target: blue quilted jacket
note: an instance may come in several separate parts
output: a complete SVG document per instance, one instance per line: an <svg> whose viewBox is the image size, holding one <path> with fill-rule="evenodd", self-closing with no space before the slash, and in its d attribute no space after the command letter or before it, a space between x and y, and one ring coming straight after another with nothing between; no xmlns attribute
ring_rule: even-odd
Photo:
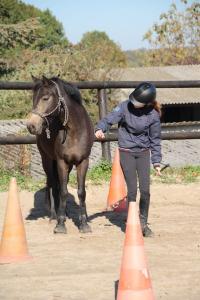
<svg viewBox="0 0 200 300"><path fill-rule="evenodd" d="M104 132L108 131L113 124L118 124L118 139L119 147L135 152L140 151L147 149L151 149L151 159L153 164L159 164L162 158L161 153L161 131L160 118L158 113L155 109L151 107L137 108L134 107L130 100L126 100L118 105L115 109L104 118L97 123L95 130L101 129Z"/></svg>

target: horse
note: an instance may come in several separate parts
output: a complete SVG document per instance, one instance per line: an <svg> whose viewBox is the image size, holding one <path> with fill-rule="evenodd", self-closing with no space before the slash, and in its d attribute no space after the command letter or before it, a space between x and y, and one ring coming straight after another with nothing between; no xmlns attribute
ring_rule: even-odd
<svg viewBox="0 0 200 300"><path fill-rule="evenodd" d="M50 212L50 219L57 219L57 223L54 229L54 233L67 233L65 222L66 221L67 207L68 190L67 186L70 172L75 165L77 173L77 190L79 201L79 231L83 233L91 232L91 228L88 223L86 205L86 198L85 181L88 168L90 154L94 139L94 129L90 118L82 103L82 98L80 92L75 86L56 77L48 78L44 76L40 79L32 76L34 82L33 93L33 106L30 116L27 121L27 128L30 133L36 136L36 143L41 156L43 168L46 174L46 191L45 202Z"/></svg>

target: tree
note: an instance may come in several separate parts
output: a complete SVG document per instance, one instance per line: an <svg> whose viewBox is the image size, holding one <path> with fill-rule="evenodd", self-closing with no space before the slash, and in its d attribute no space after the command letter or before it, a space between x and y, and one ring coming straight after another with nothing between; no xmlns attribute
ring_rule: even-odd
<svg viewBox="0 0 200 300"><path fill-rule="evenodd" d="M17 44L21 44L21 48L26 48L29 46L33 49L37 49L41 50L45 48L49 48L56 44L67 46L70 42L65 37L63 27L61 23L55 18L49 10L42 11L38 9L31 5L24 4L22 1L14 0L1 0L0 5L0 24L1 22L0 31L0 37L2 41L5 41L5 47L1 41L1 46L6 50L7 46ZM35 37L34 40L34 44L27 45L25 41L31 40L33 33ZM16 37L17 41L15 41L15 36L14 32L16 33ZM20 36L22 36L22 40L20 43ZM31 32L31 38L28 36ZM36 22L38 28L35 27ZM25 36L27 32L29 34Z"/></svg>
<svg viewBox="0 0 200 300"><path fill-rule="evenodd" d="M16 24L20 22L24 21L30 18L35 18L39 16L40 12L40 10L31 5L26 4L21 1L15 0L1 0L0 3L0 23L3 24Z"/></svg>
<svg viewBox="0 0 200 300"><path fill-rule="evenodd" d="M20 48L20 49L25 48L33 48L37 46L38 40L44 37L44 35L42 27L38 19L34 18L36 19L29 19L25 21L16 24L12 24L6 25L8 24L2 24L0 28L0 54L3 55L7 52L11 52L14 48L15 51Z"/></svg>
<svg viewBox="0 0 200 300"><path fill-rule="evenodd" d="M56 19L48 9L41 13L39 18L40 22L43 27L43 30L44 36L37 45L41 51L43 49L52 47L54 45L61 45L66 46L70 45L68 40L65 36L63 27L61 23L56 20Z"/></svg>
<svg viewBox="0 0 200 300"><path fill-rule="evenodd" d="M186 5L184 12L179 12L175 4L173 3L167 13L160 14L160 23L155 23L151 29L145 34L144 39L148 41L152 49L148 54L148 65L164 65L187 64L196 64L200 63L200 43L199 45L200 27L199 17L200 13L200 3L195 1L191 6L187 6L187 1L185 0L180 1Z"/></svg>
<svg viewBox="0 0 200 300"><path fill-rule="evenodd" d="M28 56L32 56L30 54L23 57L23 52L25 49L36 50L40 51L44 49L53 47L55 44L66 48L69 44L69 41L65 37L62 24L56 20L49 10L43 12L31 5L24 4L22 1L14 0L1 0L0 3L0 56L1 54L0 63L0 75L7 75L11 73L22 64L22 62L26 61Z"/></svg>
<svg viewBox="0 0 200 300"><path fill-rule="evenodd" d="M97 42L93 45L88 46L82 44L74 45L70 45L66 47L55 45L50 48L46 48L42 50L27 48L20 51L17 59L13 60L11 65L12 67L9 72L2 72L2 80L20 80L31 81L31 74L40 77L44 74L49 77L60 75L60 77L68 81L97 80L103 80L110 79L113 68L119 67L125 64L125 58L123 53L117 45L117 50L115 53L115 48L112 43L108 43L104 42ZM97 101L96 91L83 90L82 93L88 110L93 120L96 120L98 113L98 108L95 104ZM5 116L9 118L13 116L7 114L7 107L6 103L10 100L10 105L14 104L15 99L19 92L11 93L11 91L5 91L0 100L0 118L5 118ZM27 95L25 95L20 97L20 106L16 112L16 117L23 117L27 110ZM108 105L111 105L110 100Z"/></svg>
<svg viewBox="0 0 200 300"><path fill-rule="evenodd" d="M110 39L106 33L97 31L91 31L93 32L88 32L84 34L80 42L76 48L80 54L85 57L86 65L83 71L88 75L92 76L99 77L99 80L103 80L108 79L113 68L122 67L126 66L126 57L124 53L116 43ZM98 70L98 74L94 71Z"/></svg>
<svg viewBox="0 0 200 300"><path fill-rule="evenodd" d="M31 74L40 77L44 74L49 77L60 75L64 79L68 81L99 80L111 79L113 68L120 68L126 65L126 56L117 44L109 38L105 32L101 32L95 31L84 34L81 42L76 45L72 45L64 36L63 25L56 20L49 10L43 12L31 6L27 6L20 1L14 0L1 0L0 7L4 9L0 13L2 24L0 28L0 46L1 50L0 67L0 74L1 80L31 80ZM0 119L5 117L12 118L14 113L16 117L22 117L27 111L28 95L24 94L20 96L20 103L18 109L11 113L7 114L8 110L7 103L12 108L19 92L11 91L5 91L0 98ZM93 104L96 100L96 92L86 90L82 92L88 111L95 118L97 115L97 106ZM25 13L20 15L19 9ZM15 12L13 14L12 7ZM19 13L19 16L15 15Z"/></svg>

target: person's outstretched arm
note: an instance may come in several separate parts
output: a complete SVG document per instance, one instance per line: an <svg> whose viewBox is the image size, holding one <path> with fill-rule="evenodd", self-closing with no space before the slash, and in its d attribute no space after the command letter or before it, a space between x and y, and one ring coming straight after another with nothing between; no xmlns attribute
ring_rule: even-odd
<svg viewBox="0 0 200 300"><path fill-rule="evenodd" d="M98 138L102 138L103 140L104 136L105 138L104 133L108 131L111 126L120 122L123 116L123 108L121 103L120 105L119 105L113 109L114 110L110 113L108 115L98 122L98 123L95 127L95 136Z"/></svg>

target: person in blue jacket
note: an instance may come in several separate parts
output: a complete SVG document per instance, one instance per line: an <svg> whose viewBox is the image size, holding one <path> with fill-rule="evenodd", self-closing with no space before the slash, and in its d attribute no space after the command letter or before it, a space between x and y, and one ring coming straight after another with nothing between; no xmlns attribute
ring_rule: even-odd
<svg viewBox="0 0 200 300"><path fill-rule="evenodd" d="M160 120L161 112L160 107L156 99L156 89L154 85L149 82L141 82L130 95L128 100L122 102L110 113L104 118L97 123L95 130L95 136L99 139L105 139L105 134L113 124L118 124L118 141L120 156L120 162L124 174L128 192L127 198L129 203L131 201L136 201L137 191L137 175L139 180L140 200L139 204L140 214L140 219L143 235L144 236L153 236L153 233L147 224L150 201L150 153L152 163L157 175L161 175L161 170L160 165L162 157L161 154L161 127Z"/></svg>

